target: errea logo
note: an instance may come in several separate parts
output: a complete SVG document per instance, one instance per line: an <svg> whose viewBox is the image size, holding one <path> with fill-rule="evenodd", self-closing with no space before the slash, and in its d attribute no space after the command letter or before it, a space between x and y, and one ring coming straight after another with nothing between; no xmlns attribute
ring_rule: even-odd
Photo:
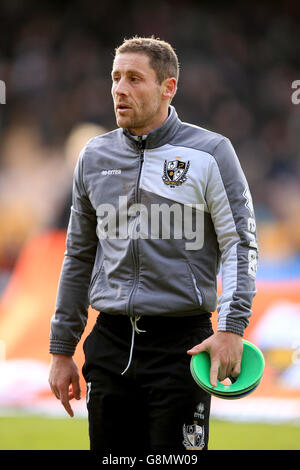
<svg viewBox="0 0 300 470"><path fill-rule="evenodd" d="M105 170L105 169L101 171L101 174L105 176L108 175L117 175L121 174L121 169L113 169Z"/></svg>

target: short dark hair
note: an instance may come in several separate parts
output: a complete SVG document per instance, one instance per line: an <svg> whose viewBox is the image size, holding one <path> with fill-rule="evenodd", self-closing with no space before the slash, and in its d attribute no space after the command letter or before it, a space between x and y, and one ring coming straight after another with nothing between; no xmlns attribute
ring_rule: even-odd
<svg viewBox="0 0 300 470"><path fill-rule="evenodd" d="M175 77L178 82L179 74L179 63L178 58L172 46L167 42L153 36L144 38L142 37L135 36L130 39L125 39L121 45L115 49L115 58L118 54L130 52L147 54L151 68L153 68L156 73L157 79L160 85L166 78Z"/></svg>

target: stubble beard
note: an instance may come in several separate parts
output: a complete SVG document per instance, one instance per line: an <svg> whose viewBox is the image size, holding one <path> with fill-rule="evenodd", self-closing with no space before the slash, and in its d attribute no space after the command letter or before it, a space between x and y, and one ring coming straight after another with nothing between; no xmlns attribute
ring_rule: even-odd
<svg viewBox="0 0 300 470"><path fill-rule="evenodd" d="M151 111L144 108L140 111L139 115L136 115L133 111L133 116L124 117L116 115L117 125L122 128L130 130L137 130L147 128L154 118L158 111L158 107L154 107Z"/></svg>

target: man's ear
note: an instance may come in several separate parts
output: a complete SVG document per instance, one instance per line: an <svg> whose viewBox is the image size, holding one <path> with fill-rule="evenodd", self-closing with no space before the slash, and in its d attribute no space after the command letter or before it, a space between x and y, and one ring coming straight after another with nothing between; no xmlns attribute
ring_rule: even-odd
<svg viewBox="0 0 300 470"><path fill-rule="evenodd" d="M177 81L174 77L170 77L170 78L165 79L163 83L162 84L162 96L163 98L168 100L172 100L172 99L176 93L177 89Z"/></svg>

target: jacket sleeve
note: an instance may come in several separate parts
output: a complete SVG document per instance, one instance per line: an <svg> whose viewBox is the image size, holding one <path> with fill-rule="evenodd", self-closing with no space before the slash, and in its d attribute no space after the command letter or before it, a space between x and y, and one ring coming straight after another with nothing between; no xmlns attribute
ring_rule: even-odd
<svg viewBox="0 0 300 470"><path fill-rule="evenodd" d="M73 355L86 325L89 305L88 290L96 253L98 240L96 233L97 220L95 211L85 190L83 179L83 170L85 149L82 149L74 173L71 211L66 240L66 249L59 282L55 309L55 313L51 320L50 343L50 353Z"/></svg>
<svg viewBox="0 0 300 470"><path fill-rule="evenodd" d="M256 275L258 254L256 232L255 216L249 187L235 152L229 140L224 137L215 148L211 162L207 187L207 201L217 236L221 257L222 281L222 293L218 300L218 331L230 331L243 336L244 330L248 324L252 306L253 298L256 293Z"/></svg>

